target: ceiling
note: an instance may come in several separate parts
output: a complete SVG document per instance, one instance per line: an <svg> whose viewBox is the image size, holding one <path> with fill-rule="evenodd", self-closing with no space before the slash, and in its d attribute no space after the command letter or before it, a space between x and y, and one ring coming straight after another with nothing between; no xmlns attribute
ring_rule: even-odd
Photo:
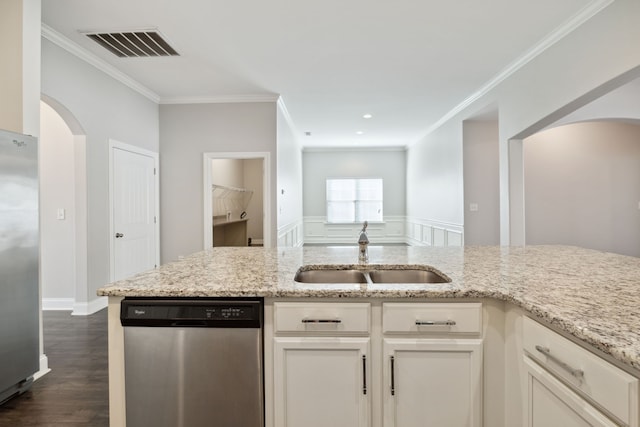
<svg viewBox="0 0 640 427"><path fill-rule="evenodd" d="M423 0L326 0L321 2L306 0L42 0L42 22L157 94L162 103L274 100L281 95L297 134L306 147L406 146L421 138L435 123L537 47L588 11L599 0L467 0L445 1ZM119 58L86 37L82 31L128 31L140 28L157 28L181 55L176 57Z"/></svg>

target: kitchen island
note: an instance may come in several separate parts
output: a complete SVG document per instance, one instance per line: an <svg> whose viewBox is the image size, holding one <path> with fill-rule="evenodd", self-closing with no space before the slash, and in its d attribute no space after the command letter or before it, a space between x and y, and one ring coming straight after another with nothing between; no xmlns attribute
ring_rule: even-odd
<svg viewBox="0 0 640 427"><path fill-rule="evenodd" d="M279 249L257 248L215 248L194 254L159 268L101 288L99 294L109 297L111 417L121 417L123 401L122 329L119 324L119 305L122 297L232 297L255 296L264 297L267 305L280 301L447 301L481 301L508 306L538 320L635 376L640 372L640 259L568 246L486 247L439 248L419 247L382 247L370 246L369 251L369 266L357 266L358 249L354 247L312 247ZM450 283L422 284L297 284L292 278L302 265L348 265L354 268L373 268L377 265L400 267L408 265L427 265L435 268L451 279ZM270 360L269 349L265 334L265 358ZM269 311L265 311L265 328L269 331ZM507 314L503 323L508 324L510 318Z"/></svg>

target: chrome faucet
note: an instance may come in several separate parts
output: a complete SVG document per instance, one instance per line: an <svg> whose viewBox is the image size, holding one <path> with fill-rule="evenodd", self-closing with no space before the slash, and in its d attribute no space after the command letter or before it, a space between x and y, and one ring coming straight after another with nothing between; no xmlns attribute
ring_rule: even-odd
<svg viewBox="0 0 640 427"><path fill-rule="evenodd" d="M369 240L366 233L366 229L368 225L368 221L365 221L358 240L359 248L359 254L358 259L359 263L364 264L368 263L369 258L368 255L368 248Z"/></svg>

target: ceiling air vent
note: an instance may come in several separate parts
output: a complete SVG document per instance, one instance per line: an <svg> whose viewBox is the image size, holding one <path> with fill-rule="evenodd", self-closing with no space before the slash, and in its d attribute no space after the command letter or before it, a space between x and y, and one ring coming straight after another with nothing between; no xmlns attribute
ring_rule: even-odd
<svg viewBox="0 0 640 427"><path fill-rule="evenodd" d="M157 30L137 30L136 31L118 32L85 32L84 34L114 54L119 57L147 57L170 56L176 56L180 55L173 49Z"/></svg>

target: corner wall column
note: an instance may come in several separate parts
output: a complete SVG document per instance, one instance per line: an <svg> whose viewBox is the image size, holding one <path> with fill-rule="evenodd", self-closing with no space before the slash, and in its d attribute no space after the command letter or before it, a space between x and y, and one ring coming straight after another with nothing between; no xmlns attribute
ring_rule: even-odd
<svg viewBox="0 0 640 427"><path fill-rule="evenodd" d="M510 140L501 140L499 148L499 160L500 206L500 244L504 246L521 246L525 244L524 175L523 139L512 139Z"/></svg>

